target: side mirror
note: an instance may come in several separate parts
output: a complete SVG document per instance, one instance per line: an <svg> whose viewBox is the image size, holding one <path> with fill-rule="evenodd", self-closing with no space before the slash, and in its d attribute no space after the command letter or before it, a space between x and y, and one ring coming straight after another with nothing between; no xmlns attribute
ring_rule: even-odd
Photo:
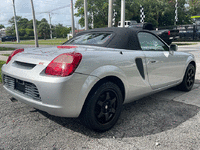
<svg viewBox="0 0 200 150"><path fill-rule="evenodd" d="M171 44L170 47L169 51L170 50L171 51L177 51L178 50L178 46L175 44Z"/></svg>

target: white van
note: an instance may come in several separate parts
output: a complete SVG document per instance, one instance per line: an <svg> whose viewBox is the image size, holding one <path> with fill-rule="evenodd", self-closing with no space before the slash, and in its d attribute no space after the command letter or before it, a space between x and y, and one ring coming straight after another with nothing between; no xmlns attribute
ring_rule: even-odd
<svg viewBox="0 0 200 150"><path fill-rule="evenodd" d="M125 27L129 27L130 25L137 24L137 21L133 20L129 21L125 21ZM121 21L118 22L118 27L121 27Z"/></svg>

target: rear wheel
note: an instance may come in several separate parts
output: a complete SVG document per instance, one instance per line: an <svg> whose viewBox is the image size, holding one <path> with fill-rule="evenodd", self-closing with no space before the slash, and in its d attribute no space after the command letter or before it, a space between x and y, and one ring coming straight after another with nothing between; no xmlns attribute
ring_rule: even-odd
<svg viewBox="0 0 200 150"><path fill-rule="evenodd" d="M80 117L81 120L87 127L96 131L104 131L108 130L114 126L118 119L120 115L122 108L122 103L123 99L122 94L118 86L115 84L111 82L103 82L105 83L99 85L89 96L84 106L83 111Z"/></svg>
<svg viewBox="0 0 200 150"><path fill-rule="evenodd" d="M190 91L192 88L194 84L195 80L195 69L194 65L190 64L189 64L187 68L182 82L178 87L180 90L185 91Z"/></svg>

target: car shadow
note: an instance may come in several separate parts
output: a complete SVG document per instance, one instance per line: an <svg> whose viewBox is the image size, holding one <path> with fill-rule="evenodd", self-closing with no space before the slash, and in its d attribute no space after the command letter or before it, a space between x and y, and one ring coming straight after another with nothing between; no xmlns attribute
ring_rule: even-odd
<svg viewBox="0 0 200 150"><path fill-rule="evenodd" d="M196 115L199 112L200 108L196 106L182 103L167 99L161 97L154 94L154 96L149 96L125 105L123 106L123 110L119 119L117 123L113 128L108 131L101 133L95 132L89 129L82 125L79 119L65 118L52 116L45 112L39 110L35 110L41 114L53 121L68 129L75 131L73 132L78 132L85 135L89 137L98 138L116 138L133 137L137 137L149 135L158 133L175 128L179 125ZM172 96L178 94L183 94L175 88L172 88L164 91L162 91L166 94L172 94ZM200 81L195 81L199 83ZM162 94L161 92L157 94Z"/></svg>
<svg viewBox="0 0 200 150"><path fill-rule="evenodd" d="M195 84L200 84L200 80L199 79L195 79Z"/></svg>

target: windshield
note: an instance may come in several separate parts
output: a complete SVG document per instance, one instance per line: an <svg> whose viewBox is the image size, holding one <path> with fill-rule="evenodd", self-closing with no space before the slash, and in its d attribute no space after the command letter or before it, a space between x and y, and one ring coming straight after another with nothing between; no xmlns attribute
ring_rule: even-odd
<svg viewBox="0 0 200 150"><path fill-rule="evenodd" d="M73 38L65 43L65 45L68 44L79 44L94 45L101 45L105 43L112 35L111 33L86 33L81 35L74 37L76 38Z"/></svg>

